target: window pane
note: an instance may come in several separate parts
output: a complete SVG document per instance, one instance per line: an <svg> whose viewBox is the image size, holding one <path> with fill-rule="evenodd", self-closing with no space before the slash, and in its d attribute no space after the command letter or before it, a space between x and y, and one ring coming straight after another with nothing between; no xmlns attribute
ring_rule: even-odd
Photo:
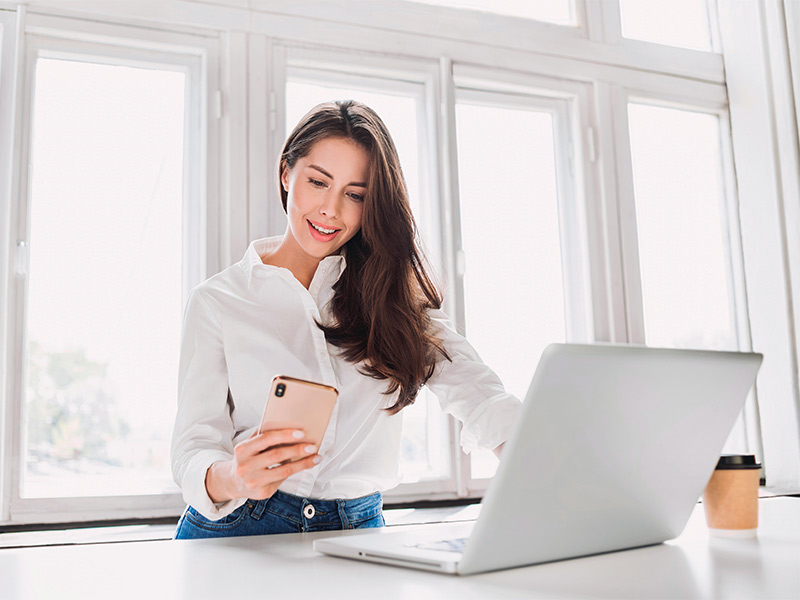
<svg viewBox="0 0 800 600"><path fill-rule="evenodd" d="M466 257L465 288L466 334L487 364L497 372L509 392L523 400L542 350L548 343L565 341L565 318L552 115L546 112L463 104L456 105L462 240ZM472 477L487 477L494 473L496 460L491 452L473 452Z"/></svg>
<svg viewBox="0 0 800 600"><path fill-rule="evenodd" d="M721 175L720 135L718 118L714 115L631 103L629 107L631 146L646 339L647 345L728 350L738 350L735 323L734 297L730 274L731 266L727 242L726 214Z"/></svg>
<svg viewBox="0 0 800 600"><path fill-rule="evenodd" d="M709 23L707 0L620 0L621 24L623 36L644 41L704 51L711 51L712 47Z"/></svg>
<svg viewBox="0 0 800 600"><path fill-rule="evenodd" d="M286 87L287 122L286 129L288 134L306 112L319 103L340 99L355 99L373 108L385 123L396 145L408 187L412 209L418 224L423 232L425 227L420 218L420 198L423 194L420 186L419 165L420 157L417 122L417 102L415 97L372 90L365 90L289 80ZM401 444L400 474L404 483L450 478L450 455L448 425L435 397L425 388L414 404L400 412L404 419L403 438Z"/></svg>
<svg viewBox="0 0 800 600"><path fill-rule="evenodd" d="M556 24L572 26L576 25L574 5L574 0L495 0L491 2L484 0L411 0L417 2L455 8L478 10L478 11L547 22Z"/></svg>
<svg viewBox="0 0 800 600"><path fill-rule="evenodd" d="M169 466L169 447L174 414L182 304L181 276L184 95L185 75L178 72L39 58L36 65L32 147L30 269L27 323L26 432L22 496L33 497L175 493Z"/></svg>

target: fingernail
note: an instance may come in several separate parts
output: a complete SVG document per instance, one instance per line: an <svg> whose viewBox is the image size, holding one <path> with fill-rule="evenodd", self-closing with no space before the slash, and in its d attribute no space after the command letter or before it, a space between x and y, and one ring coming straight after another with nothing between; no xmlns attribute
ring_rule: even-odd
<svg viewBox="0 0 800 600"><path fill-rule="evenodd" d="M314 464L319 464L321 461L322 460L320 456L315 456L312 460Z"/></svg>
<svg viewBox="0 0 800 600"><path fill-rule="evenodd" d="M295 430L294 432L293 430L292 436L297 439L304 437L304 432L300 430Z"/></svg>
<svg viewBox="0 0 800 600"><path fill-rule="evenodd" d="M316 447L313 445L309 445L304 448L304 449L306 453L310 454L315 452L316 451Z"/></svg>

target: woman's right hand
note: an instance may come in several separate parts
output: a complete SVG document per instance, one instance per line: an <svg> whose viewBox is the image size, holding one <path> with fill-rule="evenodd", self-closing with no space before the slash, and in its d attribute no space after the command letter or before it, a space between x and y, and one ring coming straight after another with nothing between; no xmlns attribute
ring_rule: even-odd
<svg viewBox="0 0 800 600"><path fill-rule="evenodd" d="M268 430L252 436L236 445L233 459L212 464L206 474L206 486L210 499L216 503L238 498L247 498L258 500L271 497L286 478L302 470L314 467L321 460L314 445L302 441L303 432L295 429Z"/></svg>

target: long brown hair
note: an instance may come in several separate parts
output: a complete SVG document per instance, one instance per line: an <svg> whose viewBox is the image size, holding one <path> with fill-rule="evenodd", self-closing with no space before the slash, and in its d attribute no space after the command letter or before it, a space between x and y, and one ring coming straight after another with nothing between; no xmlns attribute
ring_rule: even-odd
<svg viewBox="0 0 800 600"><path fill-rule="evenodd" d="M279 164L279 179L284 169L292 169L298 160L307 155L315 143L325 138L338 137L351 140L363 147L369 156L369 173L363 205L361 230L346 244L346 269L333 287L334 295L330 305L334 323L329 325L317 324L325 334L327 341L341 349L345 360L360 364L361 372L370 377L389 380L386 395L400 390L397 401L386 410L392 415L413 402L420 389L433 374L438 358L450 359L440 340L432 332L427 310L441 307L442 299L439 291L427 272L417 242L417 230L408 199L408 194L395 145L384 123L372 109L356 101L348 100L324 103L315 107L302 118L285 142ZM283 209L287 211L287 192L279 185Z"/></svg>

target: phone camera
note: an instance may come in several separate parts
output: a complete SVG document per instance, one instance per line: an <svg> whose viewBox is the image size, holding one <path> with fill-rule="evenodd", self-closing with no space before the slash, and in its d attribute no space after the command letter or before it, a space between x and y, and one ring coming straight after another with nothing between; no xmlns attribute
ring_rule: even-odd
<svg viewBox="0 0 800 600"><path fill-rule="evenodd" d="M277 397L281 397L284 395L286 387L285 384L281 383L276 386L275 394Z"/></svg>

